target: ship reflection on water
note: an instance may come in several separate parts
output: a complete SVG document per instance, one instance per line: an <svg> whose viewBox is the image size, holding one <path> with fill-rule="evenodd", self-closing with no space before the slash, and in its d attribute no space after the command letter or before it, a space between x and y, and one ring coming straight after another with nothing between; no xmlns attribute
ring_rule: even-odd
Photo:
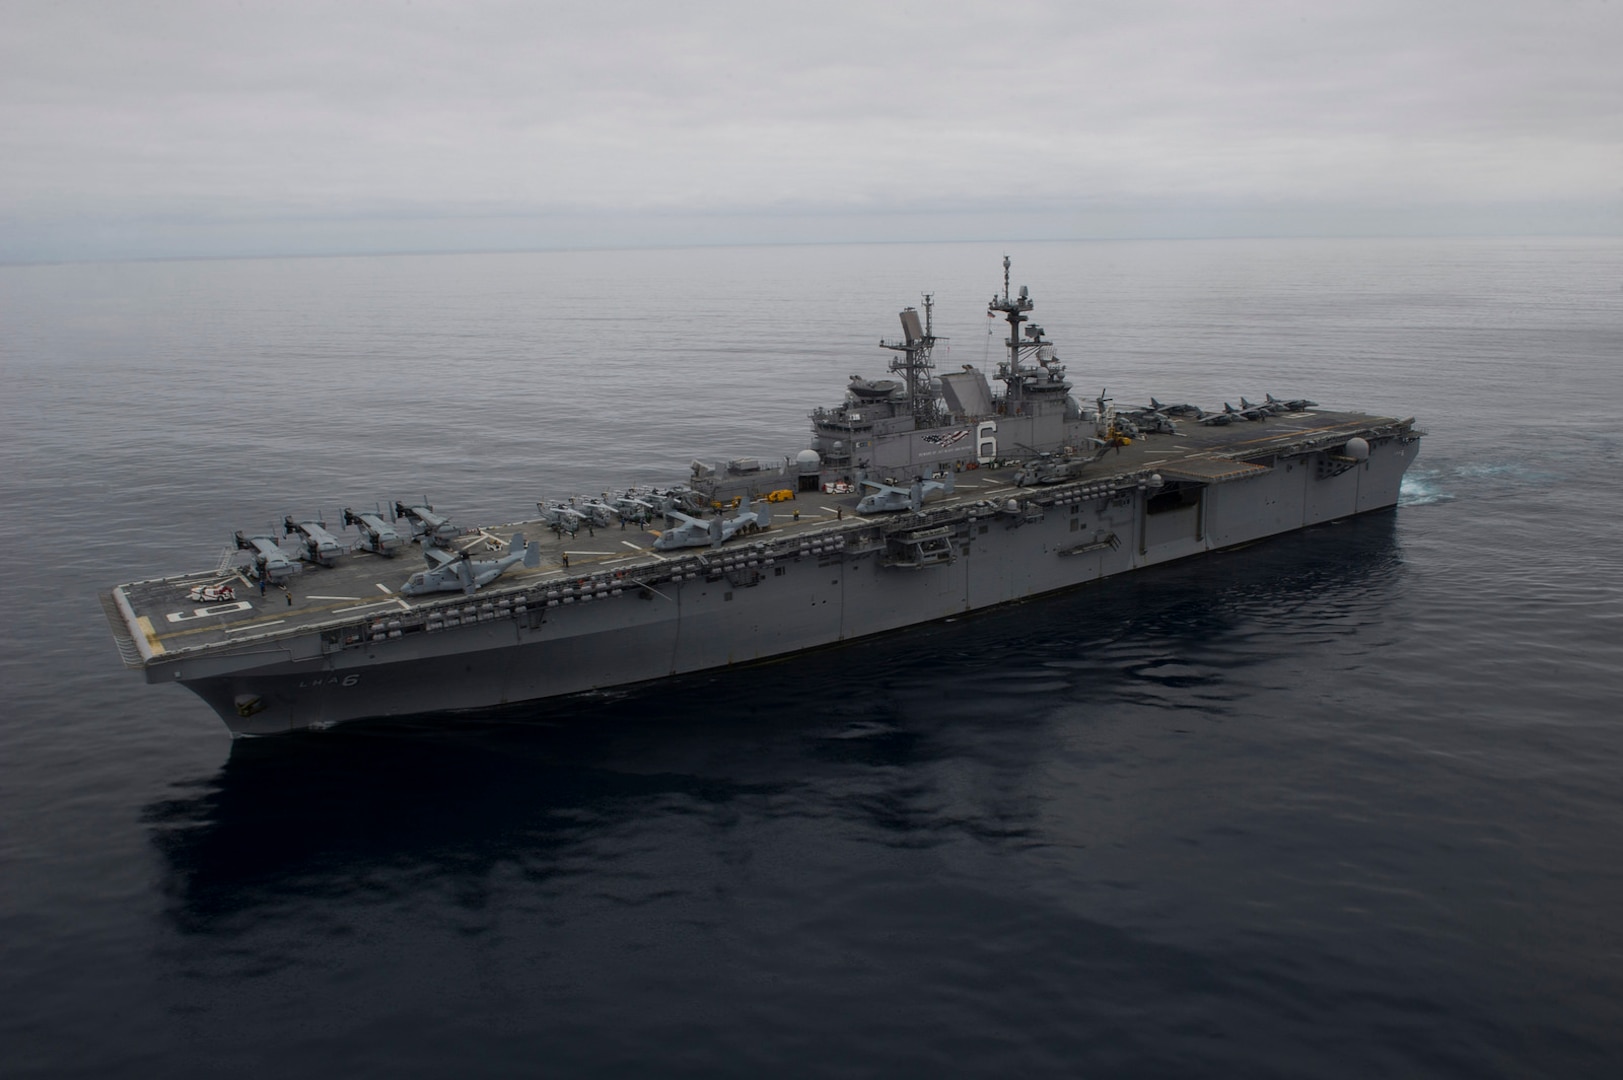
<svg viewBox="0 0 1623 1080"><path fill-rule="evenodd" d="M1333 658L1371 645L1357 633L1398 596L1403 564L1392 513L1380 513L1104 582L1049 598L755 667L472 715L347 724L327 731L236 741L217 774L181 784L145 812L152 841L162 858L171 919L182 933L227 934L247 929L246 916L335 900L393 902L424 888L448 886L460 897L488 897L492 890L615 891L635 879L654 896L661 876L691 883L692 866L764 857L768 846L799 845L814 865L839 863L826 849L848 845L926 849L967 837L1006 850L1047 843L1050 765L1066 751L1106 766L1146 731L1180 733L1257 714L1281 676L1248 674L1307 640L1331 643L1317 652Z"/></svg>

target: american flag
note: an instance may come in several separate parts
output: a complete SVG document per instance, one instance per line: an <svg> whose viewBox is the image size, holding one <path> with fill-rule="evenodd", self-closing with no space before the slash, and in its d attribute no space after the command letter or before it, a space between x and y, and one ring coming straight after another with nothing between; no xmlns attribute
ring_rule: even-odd
<svg viewBox="0 0 1623 1080"><path fill-rule="evenodd" d="M968 429L963 429L955 432L926 435L922 437L924 442L945 446L949 446L961 440L969 434Z"/></svg>

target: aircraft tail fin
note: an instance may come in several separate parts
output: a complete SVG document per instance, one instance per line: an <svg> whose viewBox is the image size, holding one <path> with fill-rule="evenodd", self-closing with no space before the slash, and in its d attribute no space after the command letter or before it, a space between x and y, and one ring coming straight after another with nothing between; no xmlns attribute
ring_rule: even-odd
<svg viewBox="0 0 1623 1080"><path fill-rule="evenodd" d="M944 494L953 494L955 487L955 475L953 471L949 470L941 476L942 489Z"/></svg>
<svg viewBox="0 0 1623 1080"><path fill-rule="evenodd" d="M541 554L541 546L539 541L531 541L525 551L524 565L528 568L535 568L539 566Z"/></svg>

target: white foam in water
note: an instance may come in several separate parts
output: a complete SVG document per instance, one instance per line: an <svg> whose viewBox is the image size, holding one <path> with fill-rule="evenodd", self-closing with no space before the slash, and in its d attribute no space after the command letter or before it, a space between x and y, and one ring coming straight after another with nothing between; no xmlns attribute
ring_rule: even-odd
<svg viewBox="0 0 1623 1080"><path fill-rule="evenodd" d="M1410 469L1401 483L1398 506L1413 506L1428 505L1453 499L1452 495L1439 489L1435 482L1437 474Z"/></svg>

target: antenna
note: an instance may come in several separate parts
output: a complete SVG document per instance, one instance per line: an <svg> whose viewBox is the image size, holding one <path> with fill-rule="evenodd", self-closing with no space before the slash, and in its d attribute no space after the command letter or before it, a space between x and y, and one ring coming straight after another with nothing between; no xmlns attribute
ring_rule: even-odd
<svg viewBox="0 0 1623 1080"><path fill-rule="evenodd" d="M1034 334L1031 341L1023 343L1020 324L1029 320L1025 313L1031 311L1034 305L1027 288L1023 285L1017 298L1010 295L1010 279L1011 257L1004 255L1004 291L1001 299L995 295L988 307L989 316L1002 315L1010 327L1007 341L1008 360L999 366L999 376L1007 385L1006 399L1011 414L1022 411L1019 404L1024 395L1024 378L1020 363L1021 349L1036 350L1044 344L1039 334Z"/></svg>
<svg viewBox="0 0 1623 1080"><path fill-rule="evenodd" d="M899 313L904 334L901 342L880 341L880 346L901 354L890 362L889 370L904 377L907 393L909 410L919 430L937 426L942 420L931 378L933 366L931 351L937 340L933 333L933 293L922 293L925 320L921 327L917 311L910 306Z"/></svg>

